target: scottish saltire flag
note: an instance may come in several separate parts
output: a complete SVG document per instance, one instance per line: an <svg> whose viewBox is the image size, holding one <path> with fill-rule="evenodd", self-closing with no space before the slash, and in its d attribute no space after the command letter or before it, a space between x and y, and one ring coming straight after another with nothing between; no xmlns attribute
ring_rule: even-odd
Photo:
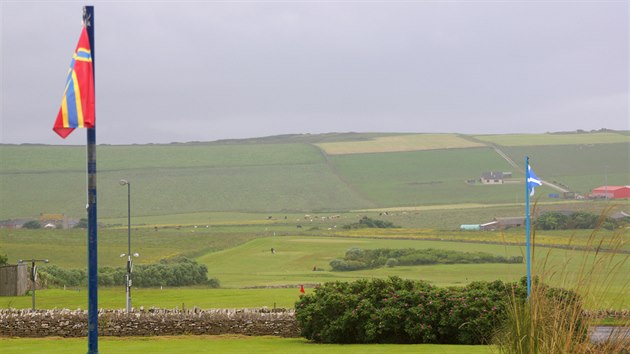
<svg viewBox="0 0 630 354"><path fill-rule="evenodd" d="M534 196L534 188L537 186L541 186L543 182L539 179L531 168L531 167L528 163L527 170L527 187L530 192L530 196Z"/></svg>
<svg viewBox="0 0 630 354"><path fill-rule="evenodd" d="M95 120L95 103L93 70L91 50L86 27L83 26L82 32L70 65L66 82L65 90L60 109L55 122L53 129L60 137L65 138L76 128L94 128Z"/></svg>

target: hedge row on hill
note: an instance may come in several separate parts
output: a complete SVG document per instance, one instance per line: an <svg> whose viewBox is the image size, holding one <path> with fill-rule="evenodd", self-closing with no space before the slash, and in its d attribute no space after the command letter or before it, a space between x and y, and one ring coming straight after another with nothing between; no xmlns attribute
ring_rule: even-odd
<svg viewBox="0 0 630 354"><path fill-rule="evenodd" d="M349 271L363 269L370 269L384 266L393 267L399 265L420 265L443 264L468 264L491 263L523 263L523 256L508 257L498 256L483 252L466 252L436 249L385 249L381 248L377 249L365 250L358 248L351 248L346 253L343 259L334 259L329 263L333 271Z"/></svg>
<svg viewBox="0 0 630 354"><path fill-rule="evenodd" d="M392 222L374 219L364 216L357 223L347 224L341 227L344 229L351 229L372 228L395 228L399 227L395 225Z"/></svg>
<svg viewBox="0 0 630 354"><path fill-rule="evenodd" d="M578 211L568 215L558 212L546 212L541 214L536 220L536 227L543 230L555 230L578 229L593 229L602 228L610 230L630 223L630 218L627 217L619 220L616 220L612 218L594 214L588 212Z"/></svg>
<svg viewBox="0 0 630 354"><path fill-rule="evenodd" d="M453 344L484 344L489 342L497 327L506 316L506 305L510 296L526 299L525 279L518 284L499 281L489 282L474 282L464 287L439 288L422 281L404 280L396 276L388 279L360 280L351 283L341 282L330 282L319 287L312 293L301 297L296 304L296 316L301 328L301 334L307 339L324 343L430 343ZM561 289L554 289L548 294L573 300L578 299L576 295Z"/></svg>
<svg viewBox="0 0 630 354"><path fill-rule="evenodd" d="M207 285L218 288L219 284L217 279L208 279L208 270L206 266L185 257L177 257L172 259L163 259L159 263L134 265L132 277L133 285L142 287L163 286ZM46 286L78 286L87 284L87 271L83 269L66 269L53 265L39 268L39 274ZM103 267L98 269L98 283L103 286L124 285L126 272L126 267Z"/></svg>

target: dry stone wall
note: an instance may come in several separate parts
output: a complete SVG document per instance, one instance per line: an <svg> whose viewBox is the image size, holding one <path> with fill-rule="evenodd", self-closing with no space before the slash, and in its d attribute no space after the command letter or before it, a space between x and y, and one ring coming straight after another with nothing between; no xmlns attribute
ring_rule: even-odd
<svg viewBox="0 0 630 354"><path fill-rule="evenodd" d="M300 332L293 310L261 308L263 309L219 310L202 310L198 309L184 310L173 310L153 309L136 311L129 314L122 310L99 310L99 336L148 336L171 335L202 335L237 334L253 336L271 335L285 337L298 337ZM50 336L69 337L87 337L87 310L42 310L34 311L28 310L2 309L0 313L0 336L9 337L46 337Z"/></svg>

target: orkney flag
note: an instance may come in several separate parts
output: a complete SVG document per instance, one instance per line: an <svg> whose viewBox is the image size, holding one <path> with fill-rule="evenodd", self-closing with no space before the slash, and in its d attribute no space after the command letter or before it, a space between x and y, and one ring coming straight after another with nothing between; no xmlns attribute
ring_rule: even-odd
<svg viewBox="0 0 630 354"><path fill-rule="evenodd" d="M95 101L93 67L91 50L86 27L83 26L78 44L70 64L63 97L60 109L55 122L53 129L60 137L65 138L76 128L94 128L95 122Z"/></svg>

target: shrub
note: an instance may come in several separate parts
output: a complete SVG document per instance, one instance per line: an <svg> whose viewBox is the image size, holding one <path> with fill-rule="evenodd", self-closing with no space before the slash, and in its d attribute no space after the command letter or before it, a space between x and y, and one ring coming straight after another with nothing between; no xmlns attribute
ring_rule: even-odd
<svg viewBox="0 0 630 354"><path fill-rule="evenodd" d="M363 250L359 248L351 248L346 253L344 259L334 259L329 263L333 271L349 271L361 269L370 269L384 266L391 267L399 265L418 265L441 264L459 264L482 263L523 263L523 256L510 257L496 256L488 253L480 252L462 252L449 250L431 249L381 249ZM386 263L391 259L395 259L395 262Z"/></svg>
<svg viewBox="0 0 630 354"><path fill-rule="evenodd" d="M594 229L601 227L611 230L616 228L620 223L613 219L582 211L578 211L568 215L568 216L558 212L546 212L541 214L537 219L535 223L536 228L544 230L579 229Z"/></svg>
<svg viewBox="0 0 630 354"><path fill-rule="evenodd" d="M391 222L373 219L372 219L364 215L357 223L349 224L342 226L342 228L347 229L373 228L396 228L399 226L396 226Z"/></svg>
<svg viewBox="0 0 630 354"><path fill-rule="evenodd" d="M207 275L208 271L207 266L185 257L178 257L170 259L162 260L158 263L154 264L140 265L135 265L134 270L132 275L133 285L143 287L162 286L174 286L207 285L211 287L218 287L219 283L218 279L208 279ZM73 269L64 269L54 265L49 265L40 268L40 274L48 286L75 286L87 284L87 273L85 270ZM103 286L124 285L126 272L126 267L102 267L98 269L98 283Z"/></svg>
<svg viewBox="0 0 630 354"><path fill-rule="evenodd" d="M301 297L296 304L296 317L300 325L303 336L310 340L325 343L425 343L476 344L487 343L505 313L504 306L509 289L518 285L510 286L502 282L476 282L462 288L437 288L425 282L406 280L396 277L391 277L387 279L361 280L350 283L336 282L326 283L319 287L312 293Z"/></svg>
<svg viewBox="0 0 630 354"><path fill-rule="evenodd" d="M23 224L22 227L28 229L39 229L42 227L40 222L39 222L35 220L30 220L32 221L28 221Z"/></svg>
<svg viewBox="0 0 630 354"><path fill-rule="evenodd" d="M390 258L386 261L385 265L390 268L398 265L398 260L395 258Z"/></svg>

